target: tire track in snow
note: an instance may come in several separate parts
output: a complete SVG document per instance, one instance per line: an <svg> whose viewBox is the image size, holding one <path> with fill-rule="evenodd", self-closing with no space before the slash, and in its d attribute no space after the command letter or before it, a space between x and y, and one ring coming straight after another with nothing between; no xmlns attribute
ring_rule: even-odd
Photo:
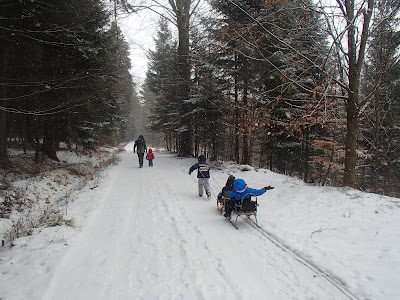
<svg viewBox="0 0 400 300"><path fill-rule="evenodd" d="M157 179L161 186L166 187L170 192L168 201L163 200L163 205L167 211L167 215L171 216L178 236L181 237L181 246L182 254L185 259L185 265L191 266L194 265L194 271L183 270L182 277L189 277L193 281L201 281L201 278L207 278L207 273L214 270L220 274L220 282L216 283L204 283L203 292L203 298L209 298L210 292L214 290L218 294L218 290L223 290L219 294L224 295L232 291L235 298L241 298L235 292L236 287L231 284L230 278L221 263L221 258L215 256L209 248L207 243L207 239L199 228L199 224L195 224L187 214L185 203L186 199L180 193L176 191L176 187L171 185L169 181L162 177ZM199 272L206 274L195 275ZM192 253L194 252L201 252L199 253Z"/></svg>
<svg viewBox="0 0 400 300"><path fill-rule="evenodd" d="M178 260L187 260L187 255L183 245L185 242L179 234L174 217L170 218L166 198L160 197L161 193L157 189L147 188L145 197L148 204L138 219L138 225L147 224L152 224L147 229L145 228L141 235L137 237L140 251L143 255L150 254L151 260L146 263L145 270L142 274L136 274L137 279L142 282L146 281L150 278L155 283L154 286L146 287L142 285L141 290L137 293L141 293L143 297L148 297L152 295L159 295L180 297L180 293L174 294L174 287L177 285L183 287L185 286L184 280L181 275L182 271L178 268L183 264ZM160 186L157 174L153 174L151 187L155 187ZM133 263L138 268L143 265L141 259ZM153 170L140 170L145 172L149 172ZM167 275L164 271L170 269ZM153 235L156 231L156 236ZM198 297L200 295L194 294ZM191 292L196 293L196 291Z"/></svg>
<svg viewBox="0 0 400 300"><path fill-rule="evenodd" d="M145 208L149 210L144 213L143 222L152 223L160 229L160 242L151 241L152 245L157 257L169 257L171 264L175 259L177 268L183 265L185 267L179 270L173 269L171 274L173 278L179 278L179 283L175 283L175 291L177 285L180 285L184 291L189 292L188 296L195 296L197 299L210 298L206 295L218 295L223 296L231 294L229 286L230 282L223 279L216 283L205 280L208 276L207 273L214 269L220 270L222 267L220 258L214 258L207 246L206 239L202 237L197 224L193 224L189 217L185 214L185 207L183 204L185 200L165 178L166 174L162 174L152 173L151 185L153 188L147 189L147 200L154 203ZM140 241L142 244L149 239L144 233ZM180 171L173 167L167 166L173 172ZM162 286L166 284L160 280L156 283ZM165 251L171 251L172 255L165 255ZM207 262L203 262L204 257L210 257ZM162 192L155 187L162 187ZM143 171L150 172L154 170L140 170ZM222 279L223 272L219 272ZM148 232L154 232L154 228ZM135 265L141 265L138 261ZM171 245L176 248L170 249ZM167 196L164 190L168 191ZM141 283L144 280L139 279Z"/></svg>
<svg viewBox="0 0 400 300"><path fill-rule="evenodd" d="M268 240L273 244L282 251L279 251L282 255L287 257L287 261L290 262L295 261L311 271L314 275L312 276L315 278L321 278L324 286L328 285L332 286L330 290L337 291L329 294L333 297L337 297L338 291L340 296L341 297L347 299L360 299L348 289L344 283L343 283L337 278L325 272L318 266L312 262L303 257L298 253L294 250L284 244L284 242L280 240L275 236L257 224L250 222L245 218L241 218L246 221L246 223L259 232L262 236ZM291 267L292 271L290 272L297 278L297 273L295 269Z"/></svg>
<svg viewBox="0 0 400 300"><path fill-rule="evenodd" d="M187 182L183 177L187 172L186 167L165 155L159 154L154 168L137 168L137 158L130 153L122 153L122 162L110 171L111 181L101 185L96 195L103 198L98 200L99 205L86 221L79 238L72 243L50 285L47 299L155 299L259 299L262 295L270 299L288 299L298 295L304 299L340 299L323 286L318 284L308 270L304 271L285 253L252 228L243 226L237 231L221 217L213 204L198 197L192 187L197 188L196 179L190 179L190 187L186 187ZM76 282L75 278L82 278L82 272L86 282ZM180 184L170 178L178 178L182 179Z"/></svg>
<svg viewBox="0 0 400 300"><path fill-rule="evenodd" d="M163 274L163 270L167 269L164 265L174 265L173 255L176 253L176 247L170 237L171 233L176 234L176 229L168 222L165 206L160 204L159 199L154 199L154 174L151 169L144 168L140 170L136 170L134 181L136 187L140 187L140 191L135 191L134 199L138 204L138 212L133 224L136 234L132 236L131 251L134 253L130 262L128 281L129 287L123 292L142 298L147 298L157 295L169 298L171 295L171 287L168 276L172 274ZM179 298L181 297L178 293L175 297ZM157 235L153 235L156 231ZM157 228L160 230L153 230Z"/></svg>
<svg viewBox="0 0 400 300"><path fill-rule="evenodd" d="M112 291L121 291L125 289L124 281L115 280L116 277L122 277L129 272L124 267L129 259L129 252L130 244L126 242L126 234L129 230L131 217L120 218L123 214L134 215L136 211L135 204L124 194L133 192L128 177L122 176L127 172L126 168L115 168L109 169L109 177L111 181L104 183L94 194L99 198L94 198L97 204L95 209L86 220L78 237L72 242L70 247L60 264L49 286L45 299L89 299L95 297L99 299L106 299ZM85 280L79 281L82 275ZM115 185L123 188L115 189Z"/></svg>
<svg viewBox="0 0 400 300"><path fill-rule="evenodd" d="M311 273L307 270L299 270L297 263L291 258L273 245L257 232L252 229L248 230L242 230L239 232L232 231L232 226L228 223L229 232L227 232L228 241L223 236L223 239L228 246L239 247L239 258L229 259L220 256L220 266L224 266L224 270L219 271L221 275L225 280L222 286L226 286L231 291L235 291L235 295L239 298L246 296L259 296L269 289L259 288L268 285L282 287L278 290L271 290L268 298L273 299L291 298L295 295L304 295L304 297L311 299L341 299L330 287L322 286L318 284ZM230 268L230 264L234 264L249 269L248 272L258 269L259 276L256 280L256 284L250 282L244 283L234 277L243 272L239 267ZM197 230L202 232L203 237L207 235L206 224L197 223L193 218L196 214L189 216L184 206L181 205L182 212L179 214L186 218L188 224L194 223ZM174 191L174 198L183 200L175 203L182 203L185 200L181 189L175 192L176 187L171 185L170 189ZM180 163L174 164L175 160L169 160L170 168L175 168L177 172L187 172ZM241 287L249 285L255 292L245 290ZM169 185L171 181L166 179L162 186ZM253 247L253 243L261 241L259 247ZM225 253L234 249L230 249L223 245ZM256 265L262 265L264 268L264 272L261 271ZM247 258L252 256L260 259L258 260L252 260ZM220 225L222 230L224 220L221 220ZM179 226L184 228L185 224ZM255 277L248 274L250 278ZM215 256L211 251L211 256ZM276 282L276 284L271 284L271 282ZM192 230L188 231L193 234ZM188 195L188 198L193 197Z"/></svg>

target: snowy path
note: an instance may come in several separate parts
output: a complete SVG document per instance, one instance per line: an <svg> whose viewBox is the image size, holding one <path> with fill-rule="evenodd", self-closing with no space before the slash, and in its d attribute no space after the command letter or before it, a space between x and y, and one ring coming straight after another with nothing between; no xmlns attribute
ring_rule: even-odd
<svg viewBox="0 0 400 300"><path fill-rule="evenodd" d="M322 278L315 277L313 273L280 249L249 225L241 222L239 231L235 229L219 214L214 202L199 198L196 194L196 178L187 174L190 161L180 164L168 154L157 153L154 168L137 168L137 160L130 152L125 152L119 165L110 170L109 180L98 188L98 204L83 225L80 235L70 243L69 249L55 271L44 299L290 299L347 299L344 295Z"/></svg>

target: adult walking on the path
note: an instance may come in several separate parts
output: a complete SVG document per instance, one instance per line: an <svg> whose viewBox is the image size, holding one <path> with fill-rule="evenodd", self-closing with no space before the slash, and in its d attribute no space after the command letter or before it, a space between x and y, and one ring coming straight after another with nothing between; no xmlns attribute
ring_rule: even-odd
<svg viewBox="0 0 400 300"><path fill-rule="evenodd" d="M147 152L147 148L143 135L139 135L139 137L135 142L133 149L134 154L136 149L139 161L139 167L141 168L143 167L143 163L144 153Z"/></svg>

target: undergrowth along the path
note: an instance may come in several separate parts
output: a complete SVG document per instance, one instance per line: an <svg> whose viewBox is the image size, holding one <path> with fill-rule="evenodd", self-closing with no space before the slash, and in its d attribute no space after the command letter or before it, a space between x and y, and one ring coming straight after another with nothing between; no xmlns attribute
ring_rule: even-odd
<svg viewBox="0 0 400 300"><path fill-rule="evenodd" d="M68 205L74 201L74 194L87 185L94 189L102 177L102 171L111 165L118 163L119 159L118 153L124 150L123 144L118 148L109 148L103 147L94 152L87 154L73 152L63 149L57 152L60 162L48 159L39 164L34 164L33 159L34 155L33 151L25 153L10 149L10 156L12 167L6 170L0 170L0 230L2 246L12 246L15 239L24 236L31 235L35 228L58 226L75 226L74 218L68 218Z"/></svg>

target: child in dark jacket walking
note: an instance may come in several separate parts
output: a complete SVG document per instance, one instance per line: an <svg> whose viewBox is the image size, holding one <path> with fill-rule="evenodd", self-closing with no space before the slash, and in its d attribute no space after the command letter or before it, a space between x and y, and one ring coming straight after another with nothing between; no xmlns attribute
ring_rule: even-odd
<svg viewBox="0 0 400 300"><path fill-rule="evenodd" d="M206 156L204 155L200 155L198 159L198 163L194 164L190 169L189 172L189 176L194 170L198 170L197 174L198 182L198 192L200 197L204 196L203 195L203 189L205 190L207 197L208 201L211 197L211 192L209 183L210 173L210 168L207 162L206 161Z"/></svg>
<svg viewBox="0 0 400 300"><path fill-rule="evenodd" d="M148 155L147 153L146 158L149 162L149 167L153 167L153 163L154 155L151 148L148 151Z"/></svg>

